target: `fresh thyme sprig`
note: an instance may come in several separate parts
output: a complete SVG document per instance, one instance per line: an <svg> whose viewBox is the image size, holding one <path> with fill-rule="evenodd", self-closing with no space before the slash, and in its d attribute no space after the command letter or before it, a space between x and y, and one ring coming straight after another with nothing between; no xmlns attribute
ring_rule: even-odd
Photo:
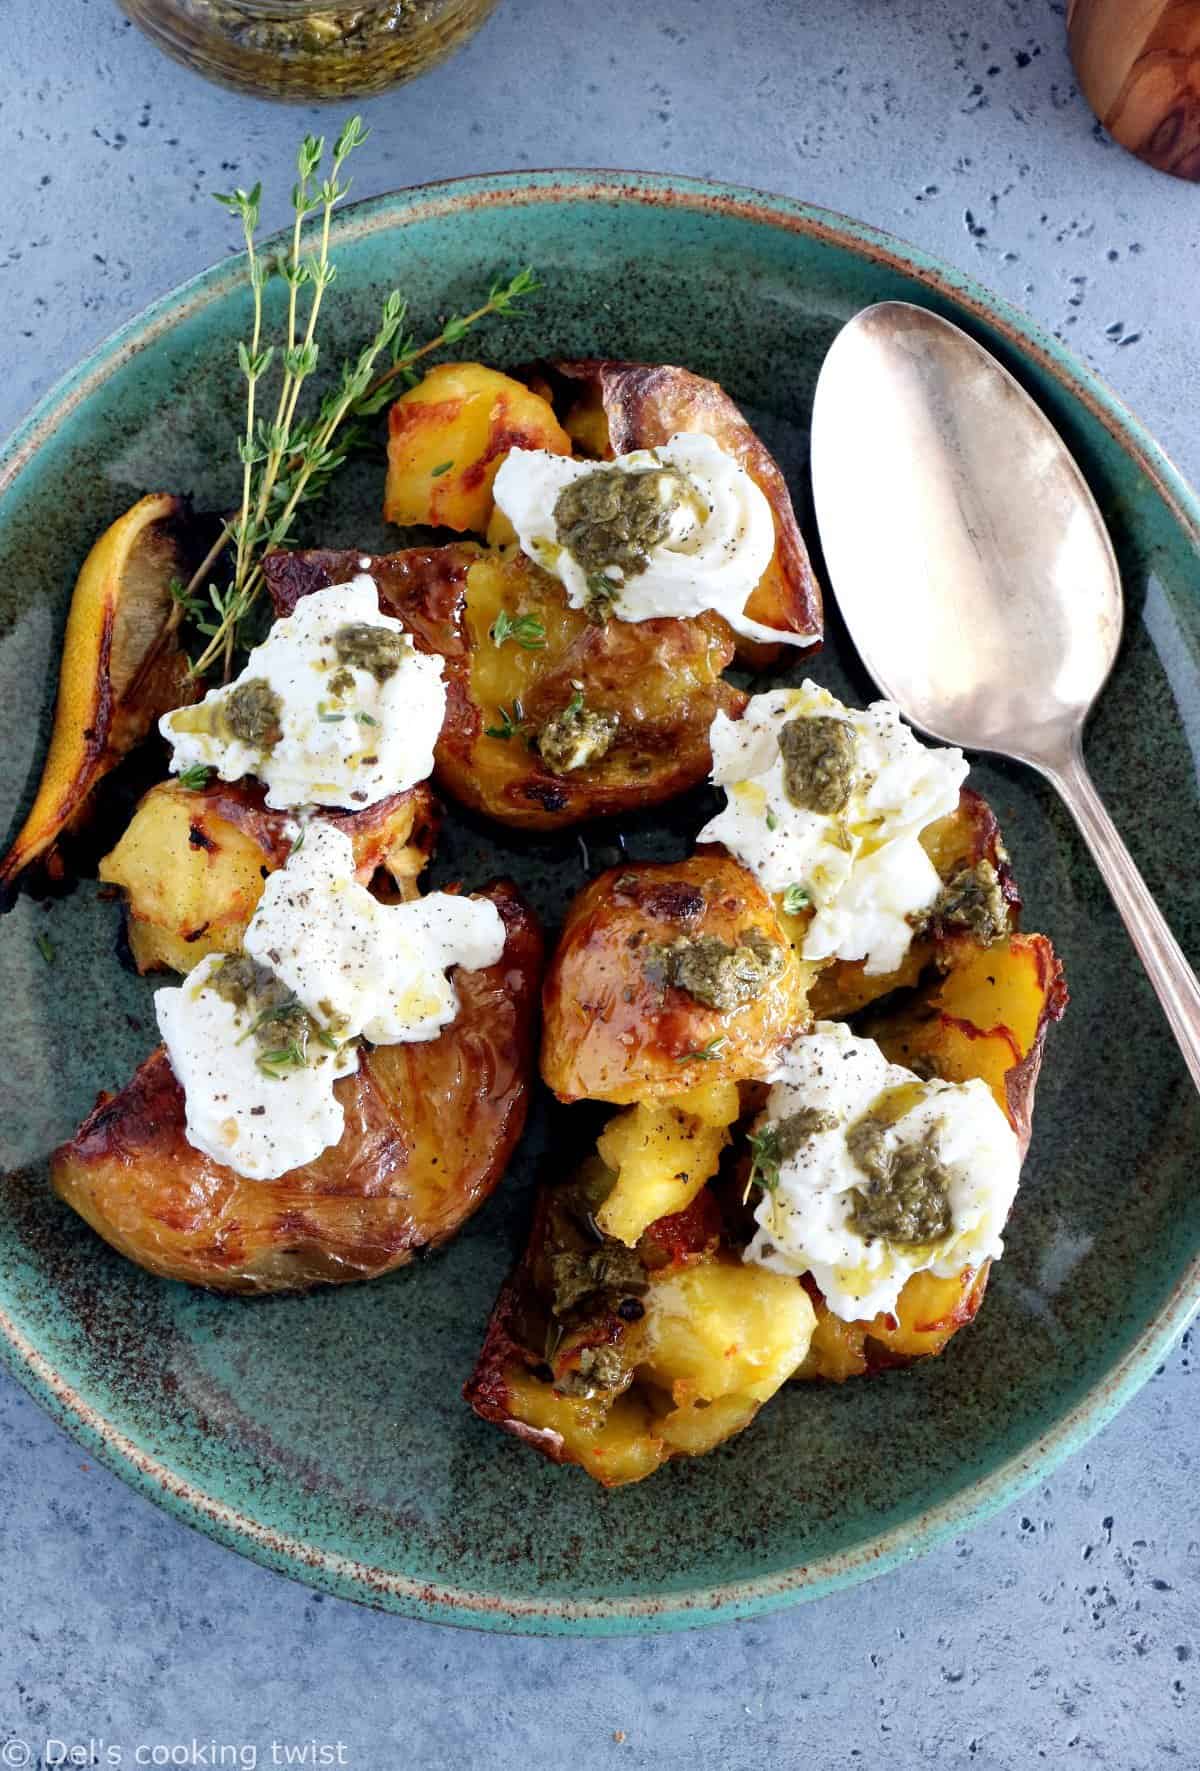
<svg viewBox="0 0 1200 1771"><path fill-rule="evenodd" d="M715 1061L722 1056L728 1044L728 1038L723 1035L718 1035L706 1043L703 1047L690 1049L682 1053L681 1062L704 1061Z"/></svg>
<svg viewBox="0 0 1200 1771"><path fill-rule="evenodd" d="M530 267L491 287L487 300L465 315L452 315L435 337L420 345L406 328L407 302L397 289L387 295L376 332L357 357L343 364L339 381L322 398L313 417L300 416L300 395L321 360L317 326L324 298L337 273L329 255L332 215L351 187L342 174L347 160L368 137L359 117L351 117L334 141L327 175L321 176L326 139L308 134L297 153L297 179L292 192L293 222L288 249L264 256L256 242L262 195L260 183L216 197L241 223L253 303L249 341L238 341L237 358L246 389L245 422L238 446L242 467L241 501L188 583L173 586L169 633L187 617L206 642L190 666L193 677L204 676L219 663L227 680L236 648L245 643L246 622L263 588L262 557L291 540L296 511L319 496L353 451L369 440L368 424L392 399L396 383L413 384L415 364L436 350L458 343L480 320L510 314L515 304L539 286ZM264 343L264 291L273 274L288 285L284 339L280 344ZM265 379L275 369L280 381L270 418L263 415ZM209 580L225 549L232 548L232 571L223 586Z"/></svg>
<svg viewBox="0 0 1200 1771"><path fill-rule="evenodd" d="M485 728L485 736L508 741L522 732L526 724L523 705L519 698L514 698L511 709L501 705L498 709L499 723Z"/></svg>
<svg viewBox="0 0 1200 1771"><path fill-rule="evenodd" d="M747 1202L752 1188L756 1185L772 1194L779 1184L782 1155L778 1127L768 1122L759 1134L750 1134L748 1141L753 1157L743 1196L743 1204Z"/></svg>
<svg viewBox="0 0 1200 1771"><path fill-rule="evenodd" d="M511 638L524 650L530 651L544 648L546 644L545 625L535 616L528 614L513 616L502 609L492 624L490 630L490 638L497 648L501 647Z"/></svg>
<svg viewBox="0 0 1200 1771"><path fill-rule="evenodd" d="M797 883L793 883L786 887L782 895L782 906L785 913L791 916L796 916L811 904L811 896L806 888Z"/></svg>

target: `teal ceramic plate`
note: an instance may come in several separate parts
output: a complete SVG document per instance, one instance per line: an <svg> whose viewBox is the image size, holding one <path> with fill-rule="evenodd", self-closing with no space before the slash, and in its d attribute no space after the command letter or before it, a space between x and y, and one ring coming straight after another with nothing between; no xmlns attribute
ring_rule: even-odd
<svg viewBox="0 0 1200 1771"><path fill-rule="evenodd" d="M13 1371L93 1453L182 1518L266 1564L331 1591L415 1616L505 1630L599 1632L673 1627L765 1611L886 1569L1011 1498L1100 1426L1152 1371L1197 1300L1199 1104L1107 898L1062 809L1032 774L984 764L975 776L1004 824L1027 897L1027 926L1050 931L1064 956L1074 1001L1046 1051L1032 1151L1008 1242L978 1322L941 1358L904 1375L784 1394L735 1443L628 1490L604 1494L578 1471L556 1469L472 1417L460 1399L495 1291L524 1232L534 1156L528 1151L491 1203L444 1253L379 1283L292 1300L226 1301L153 1280L115 1257L46 1192L46 1154L153 1043L150 990L116 963L117 910L86 884L47 910L24 898L0 926L0 997L8 1006L0 1111L6 1178L0 1198L0 1344ZM548 293L526 316L478 340L478 352L501 362L548 352L678 361L719 379L751 410L805 505L807 416L819 363L837 327L861 305L886 298L928 303L984 340L1036 395L1076 452L1114 532L1129 601L1128 638L1088 744L1101 789L1187 950L1200 953L1200 876L1195 863L1200 733L1200 506L1159 450L1098 380L1029 322L972 283L872 230L779 198L661 177L553 173L483 178L386 197L346 211L337 227L339 343L348 350L367 336L385 288L403 282L420 323L466 305L492 274L534 261ZM246 332L247 298L238 263L209 271L130 324L48 397L0 458L0 689L7 714L2 817L13 828L28 803L46 742L65 607L76 569L98 530L146 489L192 490L204 505L230 502L238 396L233 343ZM438 868L441 878L513 870L552 920L614 836L509 844L452 819ZM378 545L378 467L332 506L319 531L328 543ZM698 814L625 828L631 853L680 852ZM868 692L835 622L815 675L841 692ZM48 968L34 940L44 930L57 951Z"/></svg>

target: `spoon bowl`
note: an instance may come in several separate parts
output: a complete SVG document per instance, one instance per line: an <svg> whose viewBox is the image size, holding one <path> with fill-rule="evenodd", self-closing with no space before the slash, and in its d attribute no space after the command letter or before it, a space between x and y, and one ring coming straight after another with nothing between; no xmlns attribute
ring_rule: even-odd
<svg viewBox="0 0 1200 1771"><path fill-rule="evenodd" d="M829 574L852 639L870 673L911 722L944 742L1005 756L1037 767L1057 788L1079 825L1161 1001L1195 1084L1200 1089L1200 987L1094 788L1082 756L1082 727L1118 656L1124 600L1116 560L1098 508L1067 447L1036 404L990 354L959 328L913 303L885 302L865 309L840 331L822 366L814 399L812 469L818 523Z"/></svg>
<svg viewBox="0 0 1200 1771"><path fill-rule="evenodd" d="M915 305L891 301L866 309L842 329L826 358L816 389L813 425L813 477L824 552L843 613L867 669L914 723L943 741L1037 763L1059 763L1112 669L1122 632L1123 600L1116 560L1098 508L1074 460L1039 408L1002 366L958 327Z"/></svg>

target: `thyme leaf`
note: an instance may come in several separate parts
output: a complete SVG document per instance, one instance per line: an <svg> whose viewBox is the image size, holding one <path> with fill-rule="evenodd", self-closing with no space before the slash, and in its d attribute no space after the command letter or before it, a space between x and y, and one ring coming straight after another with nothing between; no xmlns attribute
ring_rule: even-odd
<svg viewBox="0 0 1200 1771"><path fill-rule="evenodd" d="M497 647L503 646L510 638L527 651L542 649L546 644L544 624L532 614L513 616L503 609L490 627L491 642Z"/></svg>

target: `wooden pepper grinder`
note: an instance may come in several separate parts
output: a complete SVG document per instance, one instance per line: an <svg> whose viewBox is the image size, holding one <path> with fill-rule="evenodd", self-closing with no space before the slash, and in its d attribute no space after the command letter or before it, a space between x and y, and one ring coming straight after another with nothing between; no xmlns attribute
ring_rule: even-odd
<svg viewBox="0 0 1200 1771"><path fill-rule="evenodd" d="M1102 123L1119 143L1155 167L1181 178L1200 181L1200 0L1069 0L1067 17L1070 48L1082 90Z"/></svg>

